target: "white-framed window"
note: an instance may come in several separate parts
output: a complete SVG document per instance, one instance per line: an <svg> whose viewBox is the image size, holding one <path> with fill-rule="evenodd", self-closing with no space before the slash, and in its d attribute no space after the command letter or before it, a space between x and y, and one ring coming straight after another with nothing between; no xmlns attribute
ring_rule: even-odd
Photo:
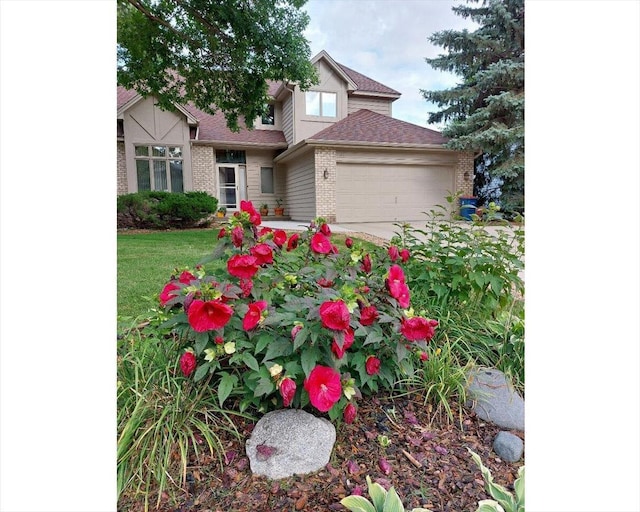
<svg viewBox="0 0 640 512"><path fill-rule="evenodd" d="M159 191L180 192L184 192L183 181L183 163L182 148L178 146L144 145L135 145L135 157L138 191L153 190Z"/></svg>
<svg viewBox="0 0 640 512"><path fill-rule="evenodd" d="M266 194L271 194L275 193L273 167L261 167L261 193Z"/></svg>
<svg viewBox="0 0 640 512"><path fill-rule="evenodd" d="M332 92L312 91L305 91L305 112L307 116L336 117L337 115L337 94Z"/></svg>

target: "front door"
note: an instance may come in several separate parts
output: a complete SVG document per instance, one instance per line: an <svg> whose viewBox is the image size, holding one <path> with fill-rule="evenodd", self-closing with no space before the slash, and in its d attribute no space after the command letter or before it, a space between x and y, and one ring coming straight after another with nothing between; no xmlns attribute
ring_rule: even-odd
<svg viewBox="0 0 640 512"><path fill-rule="evenodd" d="M245 165L233 164L222 164L218 166L218 191L219 207L225 207L229 211L234 211L239 209L240 201L245 200L247 196L246 191L246 169Z"/></svg>

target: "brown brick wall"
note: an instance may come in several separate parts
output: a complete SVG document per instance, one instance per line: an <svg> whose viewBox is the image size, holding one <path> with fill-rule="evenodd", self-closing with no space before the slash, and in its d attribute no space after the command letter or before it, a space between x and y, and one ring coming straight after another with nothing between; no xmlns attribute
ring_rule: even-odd
<svg viewBox="0 0 640 512"><path fill-rule="evenodd" d="M316 194L316 215L325 218L328 223L336 223L336 183L337 177L336 150L331 148L323 147L315 149L315 172ZM324 177L325 169L327 173L327 178Z"/></svg>

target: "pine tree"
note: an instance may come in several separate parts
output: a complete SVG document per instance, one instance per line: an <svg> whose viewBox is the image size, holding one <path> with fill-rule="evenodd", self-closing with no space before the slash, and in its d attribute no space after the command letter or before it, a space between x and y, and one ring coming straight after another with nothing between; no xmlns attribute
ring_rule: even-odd
<svg viewBox="0 0 640 512"><path fill-rule="evenodd" d="M480 27L473 32L448 30L435 33L428 38L430 42L448 51L425 61L435 69L455 73L463 79L452 89L437 91L421 91L425 99L437 105L442 110L429 114L428 123L446 122L443 134L451 139L447 146L452 149L482 151L482 157L476 160L476 173L481 182L476 182L476 192L484 199L492 199L491 194L485 192L489 183L501 183L500 201L504 209L512 211L524 209L524 0L467 0L468 5L451 8L458 15L477 23Z"/></svg>
<svg viewBox="0 0 640 512"><path fill-rule="evenodd" d="M310 18L301 8L306 0L166 0L118 0L117 69L118 84L137 91L144 96L151 95L155 97L159 106L171 110L174 103L192 102L199 109L213 114L219 109L225 114L229 128L239 130L238 119L243 116L251 126L253 119L265 112L267 100L267 79L296 81L303 89L310 86L316 79L316 74L310 62L310 48L303 34Z"/></svg>

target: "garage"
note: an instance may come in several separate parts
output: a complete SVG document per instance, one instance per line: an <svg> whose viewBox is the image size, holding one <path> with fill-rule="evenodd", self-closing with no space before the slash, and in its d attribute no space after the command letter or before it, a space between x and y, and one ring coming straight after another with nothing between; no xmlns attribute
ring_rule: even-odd
<svg viewBox="0 0 640 512"><path fill-rule="evenodd" d="M450 166L403 165L343 163L337 163L336 197L336 222L385 222L426 220L425 214L436 205L447 205L445 198L454 190L454 169Z"/></svg>

